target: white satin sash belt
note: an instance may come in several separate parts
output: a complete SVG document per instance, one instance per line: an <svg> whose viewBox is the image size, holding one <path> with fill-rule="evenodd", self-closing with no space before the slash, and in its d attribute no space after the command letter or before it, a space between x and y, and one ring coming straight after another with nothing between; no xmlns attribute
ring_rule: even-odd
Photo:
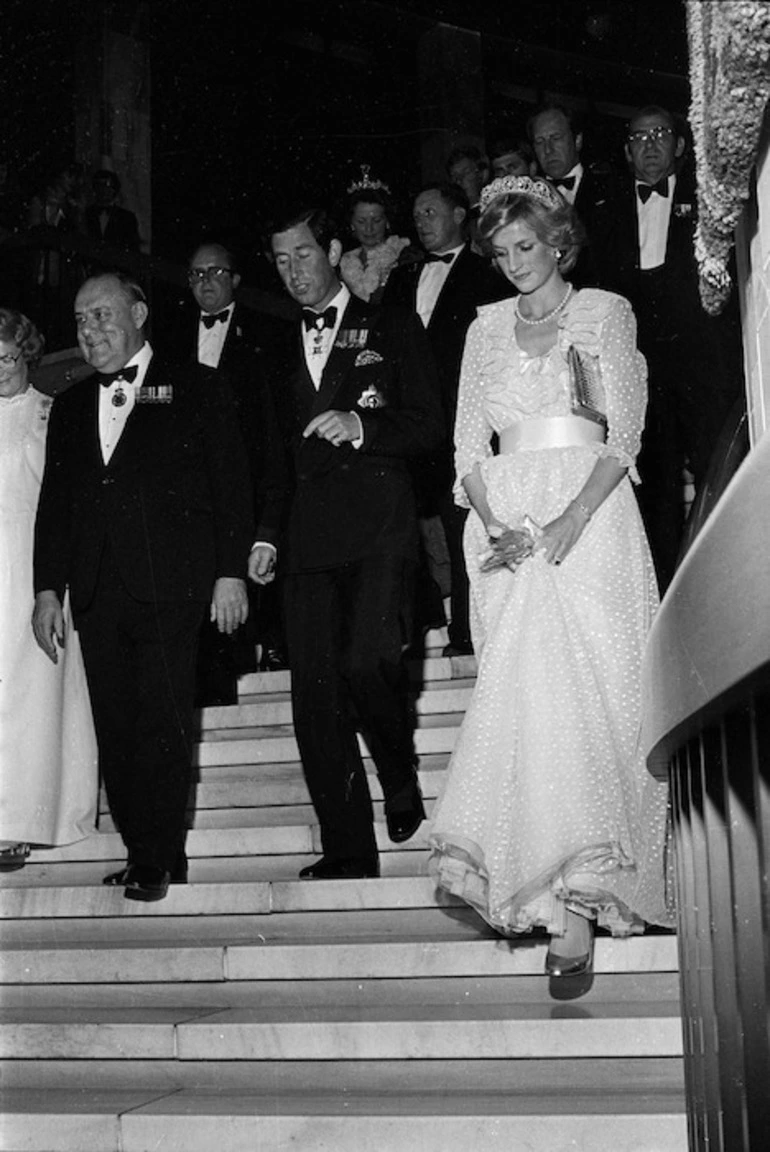
<svg viewBox="0 0 770 1152"><path fill-rule="evenodd" d="M501 454L512 454L521 450L534 450L587 445L604 442L606 433L605 427L601 424L578 416L568 415L555 417L526 420L510 425L499 433L500 450Z"/></svg>

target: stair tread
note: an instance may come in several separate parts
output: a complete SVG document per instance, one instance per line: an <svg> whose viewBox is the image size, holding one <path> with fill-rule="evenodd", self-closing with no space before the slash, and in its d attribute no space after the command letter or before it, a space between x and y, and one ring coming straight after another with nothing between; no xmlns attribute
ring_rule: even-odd
<svg viewBox="0 0 770 1152"><path fill-rule="evenodd" d="M274 1112L277 1100L287 1112L320 1115L348 1108L351 1093L344 1086L333 1092L310 1096L300 1088L276 1094L239 1093L210 1089L162 1094L148 1086L144 1092L133 1090L83 1090L74 1100L71 1091L49 1089L43 1094L25 1088L9 1089L3 1096L4 1111L34 1114L124 1111L152 1104L152 1111L194 1115ZM675 1085L668 1091L661 1087L653 1094L645 1087L638 1089L631 1084L613 1088L607 1084L599 1084L594 1092L584 1088L573 1094L555 1093L546 1086L537 1092L528 1086L525 1093L518 1093L508 1085L495 1092L453 1092L450 1097L438 1089L429 1092L417 1085L405 1085L397 1097L389 1098L381 1093L361 1092L353 1096L358 1110L372 1110L387 1115L406 1104L417 1112L460 1114L468 1108L481 1114L487 1109L505 1113L531 1105L532 1109L569 1113L582 1104L590 1104L590 1110L599 1114L619 1110L630 1112L642 1107L644 1111L671 1108L678 1113L685 1107L679 1090Z"/></svg>

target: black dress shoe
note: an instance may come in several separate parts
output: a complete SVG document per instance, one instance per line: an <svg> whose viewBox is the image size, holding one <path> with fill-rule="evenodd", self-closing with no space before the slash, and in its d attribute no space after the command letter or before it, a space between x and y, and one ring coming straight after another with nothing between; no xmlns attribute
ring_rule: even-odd
<svg viewBox="0 0 770 1152"><path fill-rule="evenodd" d="M188 880L188 861L184 852L178 859L174 867L170 872L170 884L186 884ZM128 864L121 869L105 876L102 881L103 885L113 887L125 886L131 868L137 866Z"/></svg>
<svg viewBox="0 0 770 1152"><path fill-rule="evenodd" d="M379 877L379 861L377 857L369 858L360 858L356 857L343 859L324 856L314 863L303 868L299 874L300 879L309 879L314 880L374 878Z"/></svg>
<svg viewBox="0 0 770 1152"><path fill-rule="evenodd" d="M444 657L456 657L474 655L473 644L469 641L464 641L450 642L444 648L442 653Z"/></svg>
<svg viewBox="0 0 770 1152"><path fill-rule="evenodd" d="M25 865L31 849L29 844L20 842L0 850L0 872L8 872L22 869Z"/></svg>
<svg viewBox="0 0 770 1152"><path fill-rule="evenodd" d="M258 671L267 672L276 672L288 669L288 662L287 658L281 649L277 647L264 647L262 651L258 665Z"/></svg>
<svg viewBox="0 0 770 1152"><path fill-rule="evenodd" d="M410 786L386 804L386 822L389 838L396 843L401 843L410 839L415 833L425 818L425 811L418 782L415 780Z"/></svg>
<svg viewBox="0 0 770 1152"><path fill-rule="evenodd" d="M167 894L171 878L170 872L154 866L132 864L126 870L124 882L124 896L128 899L145 902L152 902L162 900Z"/></svg>

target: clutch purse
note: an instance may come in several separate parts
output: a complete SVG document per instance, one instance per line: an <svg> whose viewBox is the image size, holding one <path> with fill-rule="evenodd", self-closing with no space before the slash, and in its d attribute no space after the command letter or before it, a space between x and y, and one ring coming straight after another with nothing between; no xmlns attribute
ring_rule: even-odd
<svg viewBox="0 0 770 1152"><path fill-rule="evenodd" d="M601 370L598 358L581 351L574 345L570 345L567 356L570 380L571 406L573 414L600 424L606 429L607 420L600 406L603 402L603 391L601 385Z"/></svg>

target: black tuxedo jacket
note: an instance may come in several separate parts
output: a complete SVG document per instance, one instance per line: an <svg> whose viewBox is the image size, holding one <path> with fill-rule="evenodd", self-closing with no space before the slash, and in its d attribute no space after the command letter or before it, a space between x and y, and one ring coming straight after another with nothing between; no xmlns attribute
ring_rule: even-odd
<svg viewBox="0 0 770 1152"><path fill-rule="evenodd" d="M630 175L605 207L604 234L608 237L612 258L608 263L608 287L629 299L637 316L640 346L643 351L650 340L671 341L675 354L686 350L705 366L715 357L714 368L722 370L724 359L717 346L725 340L729 341L736 326L730 308L722 317L710 317L702 308L698 286L698 271L694 251L694 237L697 220L697 207L694 188L688 180L678 177L673 194L664 263L658 270L641 271L635 182ZM703 343L714 346L709 353Z"/></svg>
<svg viewBox="0 0 770 1152"><path fill-rule="evenodd" d="M138 251L140 246L137 218L133 212L118 206L113 206L108 209L108 219L103 235L101 230L100 217L101 210L95 204L86 208L84 216L86 230L90 238L97 243L110 247Z"/></svg>
<svg viewBox="0 0 770 1152"><path fill-rule="evenodd" d="M460 371L467 330L476 316L478 307L513 295L512 286L495 270L487 259L471 251L467 243L453 263L438 297L426 331L438 372L447 427L450 434L454 424ZM399 305L415 312L419 278L425 263L424 259L393 269L386 286L383 303Z"/></svg>
<svg viewBox="0 0 770 1152"><path fill-rule="evenodd" d="M607 215L606 206L612 198L614 185L608 177L598 177L592 169L584 167L583 175L577 190L573 207L586 232L586 242L573 269L569 274L569 278L576 288L587 287L608 287L607 263L612 259L606 228Z"/></svg>
<svg viewBox="0 0 770 1152"><path fill-rule="evenodd" d="M287 330L290 326L284 321L274 319L269 326L261 324L252 311L236 301L217 369L217 379L225 379L234 399L240 429L246 446L252 485L258 539L273 542L279 534L287 509L291 484L288 464L276 418L272 386L278 363L276 348L282 347L285 353L288 342ZM200 311L197 306L186 306L166 342L160 345L172 361L198 367L198 335Z"/></svg>
<svg viewBox="0 0 770 1152"><path fill-rule="evenodd" d="M171 384L174 394L171 403L136 403L108 465L103 463L98 432L99 375L90 376L56 397L51 411L46 461L35 530L35 591L53 589L61 596L69 586L74 612L85 609L93 596L103 551L108 542L127 591L139 601L207 600L218 576L243 577L254 530L246 455L228 389L212 386L211 370L175 369L154 355L145 378L145 387Z"/></svg>
<svg viewBox="0 0 770 1152"><path fill-rule="evenodd" d="M279 416L293 455L296 483L289 519L284 564L289 572L326 569L382 554L416 558L417 538L414 500L407 460L434 452L445 436L435 369L425 334L417 317L394 307L373 307L353 296L349 301L317 392L308 372L299 334L280 394ZM360 417L365 435L360 449L347 442L337 447L313 435L306 439L301 434L312 418L328 410L354 411Z"/></svg>

